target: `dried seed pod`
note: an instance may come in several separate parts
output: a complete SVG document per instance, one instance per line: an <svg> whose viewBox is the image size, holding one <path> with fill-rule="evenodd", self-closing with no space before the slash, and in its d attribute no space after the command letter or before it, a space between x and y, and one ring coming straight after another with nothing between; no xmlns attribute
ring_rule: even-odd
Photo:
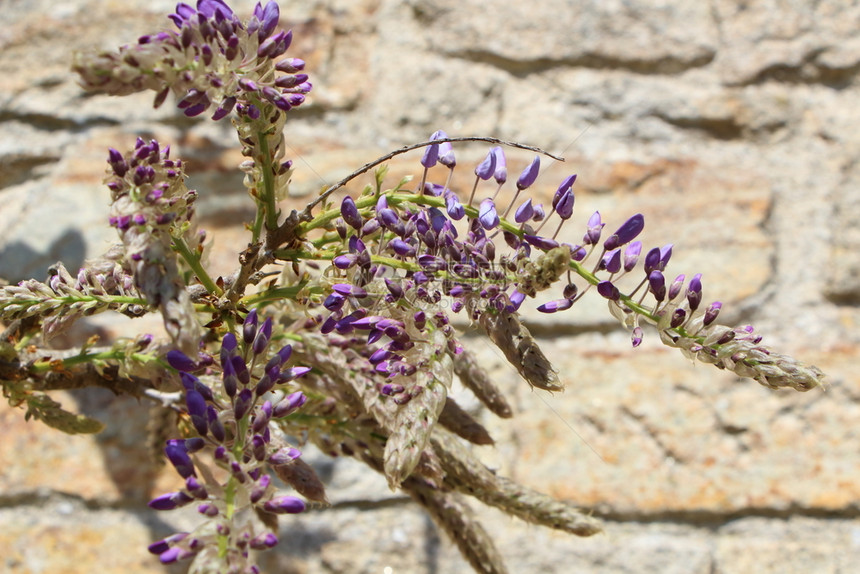
<svg viewBox="0 0 860 574"><path fill-rule="evenodd" d="M518 314L501 312L495 313L485 312L480 315L479 321L493 342L504 354L507 359L518 371L523 378L533 387L554 392L563 390L556 372L528 330L520 320Z"/></svg>
<svg viewBox="0 0 860 574"><path fill-rule="evenodd" d="M472 352L464 348L461 352L453 357L454 371L466 387L492 412L502 418L512 418L512 409L501 392L490 379L488 375L480 365Z"/></svg>

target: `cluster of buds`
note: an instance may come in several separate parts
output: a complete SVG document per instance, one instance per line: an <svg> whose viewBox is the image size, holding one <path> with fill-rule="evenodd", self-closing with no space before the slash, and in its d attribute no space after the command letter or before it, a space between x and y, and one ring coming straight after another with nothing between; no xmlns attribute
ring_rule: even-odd
<svg viewBox="0 0 860 574"><path fill-rule="evenodd" d="M183 280L180 275L178 259L173 247L178 247L187 252L195 252L198 261L203 249L204 234L195 232L192 220L197 192L186 188L182 161L169 159L169 147L162 148L155 139L148 143L138 137L134 149L124 155L115 149L109 151L107 184L112 196L110 224L116 228L123 243L126 263L132 271L136 287L150 303L155 305L162 311L166 328L174 342L187 352L194 352L202 334Z"/></svg>
<svg viewBox="0 0 860 574"><path fill-rule="evenodd" d="M179 108L188 116L197 116L217 104L212 118L216 120L226 117L233 111L253 119L260 118L260 103L267 102L283 112L300 105L311 88L307 75L302 73L305 63L297 58L280 59L289 47L292 39L292 32L276 31L279 18L279 6L274 2L257 5L248 23L240 22L229 6L221 0L199 0L196 9L181 2L171 18L179 29L141 37L135 45L122 46L117 52L107 52L96 55L76 55L73 67L80 76L85 89L95 92L122 95L148 90L156 91L155 106L161 105L171 91L179 98Z"/></svg>
<svg viewBox="0 0 860 574"><path fill-rule="evenodd" d="M606 237L600 212L591 215L579 245L558 241L559 232L573 214L575 174L565 178L556 189L549 207L518 198L536 181L540 167L539 155L521 172L508 205L497 205L498 193L507 180L507 163L502 147L492 148L475 170L475 182L466 202L450 187L456 159L450 142L430 143L420 161L425 171L417 192L399 188L387 192L368 190L356 200L348 196L342 200L337 218L320 214L331 232L319 243L330 249L332 264L326 275L333 284L323 306L330 314L320 317L322 333L368 331L364 346L383 343L367 357L383 375L409 375L419 366L404 361L404 351L426 336L422 332L428 318L449 337L449 349L455 353L458 346L439 305L449 305L454 314L465 309L470 319L482 325L492 339L531 384L551 390L560 389L547 363L516 316L523 302L561 281L560 297L536 306L539 312L554 313L569 309L592 287L610 303L610 311L632 331L632 344L637 347L644 336L639 322L655 324L665 342L702 361L754 379L767 386L807 390L821 384L822 373L815 368L798 364L759 345L760 338L751 336L748 329L729 329L715 324L722 303L702 304L702 274L696 274L688 283L681 274L668 286L664 274L674 246L653 247L642 258L643 244L637 238L644 228L644 216L636 213ZM427 172L439 162L450 170L445 184L427 182ZM479 184L492 178L495 184L489 197L475 199ZM621 278L645 272L634 288L622 291ZM441 130L431 135L431 142L449 139ZM552 233L541 233L547 223L556 218ZM411 322L400 319L404 308L410 309ZM573 277L586 286L581 290Z"/></svg>
<svg viewBox="0 0 860 574"><path fill-rule="evenodd" d="M47 281L41 282L33 279L21 281L18 285L0 287L0 318L6 322L27 317L43 317L42 330L47 339L55 336L67 328L78 318L113 309L130 317L139 317L145 313L146 302L140 297L129 269L125 266L120 249L113 249L101 258L88 262L79 269L76 277L72 276L61 262L51 267Z"/></svg>
<svg viewBox="0 0 860 574"><path fill-rule="evenodd" d="M271 469L281 478L296 476L298 480L290 481L304 497L318 501L326 500L320 482L299 459L301 451L288 445L271 423L281 421L290 416L305 403L307 397L300 391L288 392L289 383L309 371L308 367L286 367L293 350L288 344L274 353L269 352L273 326L271 317L259 324L256 309L245 318L240 339L228 332L222 339L218 366L210 355L201 354L195 360L175 349L166 355L169 364L179 371L184 391L184 403L181 410L189 438L168 441L164 452L176 471L185 481L184 489L159 496L149 503L155 510L171 510L196 502L198 513L209 519L194 532L174 534L151 545L149 549L167 563L193 557L201 571L254 571L251 550L265 550L278 544L276 523L264 518L262 525L252 520L258 515L265 517L303 512L307 505L301 497L277 494L267 470ZM209 458L199 457L204 451Z"/></svg>

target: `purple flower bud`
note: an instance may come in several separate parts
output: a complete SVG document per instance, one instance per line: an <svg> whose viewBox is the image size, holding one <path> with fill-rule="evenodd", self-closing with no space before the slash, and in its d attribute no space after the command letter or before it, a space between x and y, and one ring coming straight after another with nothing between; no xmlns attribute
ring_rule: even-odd
<svg viewBox="0 0 860 574"><path fill-rule="evenodd" d="M197 509L199 513L204 515L210 518L216 517L219 513L218 508L214 505L210 503L204 503L199 505Z"/></svg>
<svg viewBox="0 0 860 574"><path fill-rule="evenodd" d="M607 252L604 256L601 263L602 267L611 273L616 273L620 270L622 265L621 258L621 249L614 249L614 250Z"/></svg>
<svg viewBox="0 0 860 574"><path fill-rule="evenodd" d="M416 254L416 250L414 246L406 241L396 238L390 241L389 245L394 252L399 255L406 257L412 257Z"/></svg>
<svg viewBox="0 0 860 574"><path fill-rule="evenodd" d="M280 374L278 380L279 383L285 383L300 377L306 374L311 371L311 367L296 366L298 367L293 367L283 370Z"/></svg>
<svg viewBox="0 0 860 574"><path fill-rule="evenodd" d="M644 217L640 214L636 214L630 218L612 235L604 242L604 249L609 250L614 249L631 241L637 237L644 227Z"/></svg>
<svg viewBox="0 0 860 574"><path fill-rule="evenodd" d="M520 175L516 183L517 189L521 191L528 188L534 183L538 175L540 167L540 160L539 156L535 156L530 165L526 167Z"/></svg>
<svg viewBox="0 0 860 574"><path fill-rule="evenodd" d="M361 298L367 296L367 292L362 288L354 285L348 284L339 283L332 286L333 291L345 296L353 296Z"/></svg>
<svg viewBox="0 0 860 574"><path fill-rule="evenodd" d="M273 408L272 417L276 419L285 417L291 414L303 405L307 399L301 390L289 395L283 399Z"/></svg>
<svg viewBox="0 0 860 574"><path fill-rule="evenodd" d="M390 359L394 354L389 350L385 348L380 348L373 352L367 360L373 365L375 365L382 361Z"/></svg>
<svg viewBox="0 0 860 574"><path fill-rule="evenodd" d="M700 304L702 299L702 291L701 274L695 274L691 280L687 289L686 296L691 312L696 310Z"/></svg>
<svg viewBox="0 0 860 574"><path fill-rule="evenodd" d="M555 207L556 211L561 219L565 220L569 219L572 215L575 199L572 189L569 188L562 193L554 207Z"/></svg>
<svg viewBox="0 0 860 574"><path fill-rule="evenodd" d="M450 192L445 195L446 203L446 210L450 218L456 220L462 219L465 214L465 208L459 201L455 193Z"/></svg>
<svg viewBox="0 0 860 574"><path fill-rule="evenodd" d="M447 267L447 263L443 258L436 256L427 254L419 255L417 262L424 270L430 273L445 270Z"/></svg>
<svg viewBox="0 0 860 574"><path fill-rule="evenodd" d="M207 407L207 417L210 433L215 440L222 443L226 438L226 430L223 424L218 417L218 411L211 405Z"/></svg>
<svg viewBox="0 0 860 574"><path fill-rule="evenodd" d="M386 278L384 280L386 287L390 293L394 298L399 299L403 297L403 289L399 282Z"/></svg>
<svg viewBox="0 0 860 574"><path fill-rule="evenodd" d="M544 209L542 205L543 204L539 204L534 207L533 221L538 222L543 221L546 217Z"/></svg>
<svg viewBox="0 0 860 574"><path fill-rule="evenodd" d="M624 252L624 261L623 265L625 272L630 272L635 267L642 249L642 243L639 241L634 241L628 245Z"/></svg>
<svg viewBox="0 0 860 574"><path fill-rule="evenodd" d="M495 159L495 170L493 174L494 178L499 185L505 184L507 177L506 158L503 149L498 146L491 149Z"/></svg>
<svg viewBox="0 0 860 574"><path fill-rule="evenodd" d="M207 406L204 397L198 392L194 390L186 391L186 402L189 414L193 425L198 433L202 436L206 436L208 431L207 412Z"/></svg>
<svg viewBox="0 0 860 574"><path fill-rule="evenodd" d="M245 318L243 325L243 339L245 344L249 345L253 342L256 335L258 323L258 314L256 309L252 309Z"/></svg>
<svg viewBox="0 0 860 574"><path fill-rule="evenodd" d="M360 229L363 224L363 220L353 199L347 195L342 201L340 211L345 222L355 229Z"/></svg>
<svg viewBox="0 0 860 574"><path fill-rule="evenodd" d="M198 437L193 437L191 438L185 439L185 446L186 450L189 454L196 452L200 450L204 447L206 443L202 438Z"/></svg>
<svg viewBox="0 0 860 574"><path fill-rule="evenodd" d="M662 302L664 299L666 294L665 279L663 275L660 271L655 270L650 273L648 277L649 285L650 290L658 302Z"/></svg>
<svg viewBox="0 0 860 574"><path fill-rule="evenodd" d="M552 239L533 235L526 234L522 237L527 243L542 250L546 251L559 246L558 242Z"/></svg>
<svg viewBox="0 0 860 574"><path fill-rule="evenodd" d="M670 323L670 328L676 328L680 326L685 322L686 318L686 310L679 308L674 310Z"/></svg>
<svg viewBox="0 0 860 574"><path fill-rule="evenodd" d="M523 223L531 219L534 213L531 198L529 198L522 204L516 210L514 219L518 223Z"/></svg>
<svg viewBox="0 0 860 574"><path fill-rule="evenodd" d="M271 390L275 385L276 382L275 377L279 377L278 369L274 368L262 376L257 383L254 389L254 393L257 397L261 397Z"/></svg>
<svg viewBox="0 0 860 574"><path fill-rule="evenodd" d="M334 312L340 310L343 306L346 300L344 296L339 293L331 293L325 300L323 303L323 306L330 311Z"/></svg>
<svg viewBox="0 0 860 574"><path fill-rule="evenodd" d="M266 442L263 437L258 434L252 437L251 446L251 451L254 457L258 461L262 461L265 459L266 451Z"/></svg>
<svg viewBox="0 0 860 574"><path fill-rule="evenodd" d="M479 220L482 227L487 230L493 229L498 226L500 221L493 200L489 198L481 202L479 210Z"/></svg>
<svg viewBox="0 0 860 574"><path fill-rule="evenodd" d="M255 355L259 355L263 353L268 345L272 333L273 323L271 318L267 317L257 333L252 344L252 350Z"/></svg>
<svg viewBox="0 0 860 574"><path fill-rule="evenodd" d="M440 144L432 144L425 147L424 153L420 162L422 166L429 169L436 165L439 157L439 150ZM429 139L434 140L440 137L448 137L444 135L439 136L439 134L444 132L437 131Z"/></svg>
<svg viewBox="0 0 860 574"><path fill-rule="evenodd" d="M400 223L399 217L395 211L389 208L385 208L381 209L377 208L376 213L377 218L381 226L396 232L396 225Z"/></svg>
<svg viewBox="0 0 860 574"><path fill-rule="evenodd" d="M620 298L620 293L616 286L609 281L601 281L597 286L597 290L599 294L605 298L615 301L618 301Z"/></svg>
<svg viewBox="0 0 860 574"><path fill-rule="evenodd" d="M262 475L252 488L249 495L251 504L255 504L261 500L269 488L271 481L271 477L268 475Z"/></svg>
<svg viewBox="0 0 860 574"><path fill-rule="evenodd" d="M151 500L148 504L149 507L155 510L172 510L188 504L195 499L185 493L180 491L181 492L174 492L161 495Z"/></svg>
<svg viewBox="0 0 860 574"><path fill-rule="evenodd" d="M263 508L268 512L276 514L295 514L303 512L306 507L305 502L298 498L290 496L280 496L272 499L263 504Z"/></svg>
<svg viewBox="0 0 860 574"><path fill-rule="evenodd" d="M129 167L122 154L117 150L113 148L109 148L109 155L108 162L115 174L121 178L127 173Z"/></svg>
<svg viewBox="0 0 860 574"><path fill-rule="evenodd" d="M704 315L703 320L703 325L706 327L713 323L716 319L719 313L722 306L722 302L712 302L709 306Z"/></svg>
<svg viewBox="0 0 860 574"><path fill-rule="evenodd" d="M496 156L493 150L490 150L485 158L475 169L475 173L477 177L483 180L487 180L494 175L496 164Z"/></svg>
<svg viewBox="0 0 860 574"><path fill-rule="evenodd" d="M366 221L363 226L360 232L362 236L367 236L372 234L380 228L380 224L378 219L374 218Z"/></svg>
<svg viewBox="0 0 860 574"><path fill-rule="evenodd" d="M538 307L537 310L543 313L554 313L558 311L562 311L568 309L572 306L573 302L567 298L563 298L565 299L554 300L543 304Z"/></svg>
<svg viewBox="0 0 860 574"><path fill-rule="evenodd" d="M276 70L280 72L291 74L295 73L304 69L306 64L304 60L297 58L286 58L279 61L275 66Z"/></svg>
<svg viewBox="0 0 860 574"><path fill-rule="evenodd" d="M650 271L655 269L660 271L664 271L671 257L673 245L672 244L668 244L660 248L654 248L647 254L645 262L645 269L646 273L650 273Z"/></svg>
<svg viewBox="0 0 860 574"><path fill-rule="evenodd" d="M456 162L455 156L451 142L442 142L439 147L439 153L438 162L450 169L454 169ZM448 138L447 134L441 137Z"/></svg>
<svg viewBox="0 0 860 574"><path fill-rule="evenodd" d="M247 482L249 477L244 471L240 463L235 461L234 461L229 464L231 474L239 483L243 484Z"/></svg>
<svg viewBox="0 0 860 574"><path fill-rule="evenodd" d="M636 348L641 344L643 336L643 330L638 326L633 329L631 336L632 347Z"/></svg>
<svg viewBox="0 0 860 574"><path fill-rule="evenodd" d="M269 463L273 465L280 465L292 463L295 460L301 456L301 451L292 447L284 447L269 456Z"/></svg>
<svg viewBox="0 0 860 574"><path fill-rule="evenodd" d="M678 275L670 286L668 290L668 299L672 300L679 295L684 285L686 275L682 274Z"/></svg>
<svg viewBox="0 0 860 574"><path fill-rule="evenodd" d="M271 401L266 400L259 408L255 414L252 425L253 432L260 434L265 430L272 415L273 411L273 406Z"/></svg>
<svg viewBox="0 0 860 574"><path fill-rule="evenodd" d="M234 415L237 421L241 420L248 412L252 406L253 398L253 394L251 390L246 388L241 390L236 398L234 406Z"/></svg>
<svg viewBox="0 0 860 574"><path fill-rule="evenodd" d="M572 174L563 180L556 190L552 203L553 208L558 210L557 206L562 197L566 192L571 190L573 185L576 180L577 176L576 174Z"/></svg>
<svg viewBox="0 0 860 574"><path fill-rule="evenodd" d="M193 497L203 500L208 497L208 493L203 485L193 476L190 476L186 479L185 484L186 489Z"/></svg>
<svg viewBox="0 0 860 574"><path fill-rule="evenodd" d="M183 440L168 440L166 445L164 451L168 459L175 468L178 474L183 478L187 478L190 476L196 476L193 463L187 451Z"/></svg>
<svg viewBox="0 0 860 574"><path fill-rule="evenodd" d="M278 539L276 535L270 532L267 532L254 538L249 541L249 547L255 550L264 550L272 548L278 544Z"/></svg>
<svg viewBox="0 0 860 574"><path fill-rule="evenodd" d="M169 365L175 369L182 372L191 372L197 369L197 363L190 358L181 351L176 349L174 349L167 352L166 359Z"/></svg>
<svg viewBox="0 0 860 574"><path fill-rule="evenodd" d="M238 345L237 340L235 336L232 332L228 332L223 338L221 348L222 352L233 353L237 349Z"/></svg>
<svg viewBox="0 0 860 574"><path fill-rule="evenodd" d="M185 539L190 534L183 532L173 534L151 544L147 548L150 553L158 555L163 553L173 545Z"/></svg>

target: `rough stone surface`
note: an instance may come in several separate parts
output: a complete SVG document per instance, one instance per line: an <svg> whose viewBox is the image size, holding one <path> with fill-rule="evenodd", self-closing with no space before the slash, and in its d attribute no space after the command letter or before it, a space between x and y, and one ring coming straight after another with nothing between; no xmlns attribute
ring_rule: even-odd
<svg viewBox="0 0 860 574"><path fill-rule="evenodd" d="M480 453L489 466L534 488L573 502L605 519L606 534L583 540L519 522L474 504L514 572L679 573L853 572L860 561L860 433L856 430L860 412L860 188L860 81L860 7L857 3L790 0L688 2L680 1L497 2L490 9L480 0L316 0L282 5L282 24L294 28L293 54L307 60L315 91L288 124L287 140L298 168L291 192L294 205L379 155L443 128L453 135L486 135L533 144L566 157L565 164L546 161L532 196L547 203L562 177L578 172L576 211L560 237L577 242L592 211L599 210L610 231L636 211L646 215L645 246L676 244L670 273L704 273L705 298L724 301L726 323L754 323L768 342L823 368L831 377L826 392L777 393L703 365L692 365L653 336L635 351L595 296L564 315L526 314L568 387L563 395L532 392L489 344L463 324L468 343L510 395L516 416L503 422L476 411L498 442ZM215 239L212 256L217 272L228 273L245 241L242 224L250 218L230 125L188 121L167 105L152 111L150 93L119 99L83 96L67 68L73 49L110 48L163 26L174 1L0 1L0 277L12 281L44 273L58 258L72 268L116 240L106 223L108 192L101 186L106 147L128 148L137 136L171 142L175 154L188 160L205 227ZM180 512L154 515L144 507L148 496L175 488L175 476L154 467L138 440L146 420L145 405L96 392L60 395L59 401L106 422L107 430L97 437L69 437L24 421L21 410L0 407L0 548L5 572L170 572L144 551L146 544L195 519ZM282 545L263 562L264 570L300 574L467 571L455 548L410 501L358 464L306 453L328 485L332 507L282 521ZM484 156L483 145L463 146L453 187L470 189L469 167ZM417 171L417 156L401 156L391 163L391 179ZM513 175L532 159L530 153L510 153L509 168ZM128 330L128 323L107 323L91 329ZM246 15L254 4L249 0L233 4Z"/></svg>

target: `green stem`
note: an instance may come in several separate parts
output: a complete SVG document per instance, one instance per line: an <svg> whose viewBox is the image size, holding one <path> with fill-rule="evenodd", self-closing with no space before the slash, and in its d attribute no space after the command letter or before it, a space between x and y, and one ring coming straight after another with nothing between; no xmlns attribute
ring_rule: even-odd
<svg viewBox="0 0 860 574"><path fill-rule="evenodd" d="M263 181L263 193L260 199L264 206L267 230L275 230L278 226L278 212L276 207L272 159L266 135L262 132L257 132L257 138L259 142L260 149L261 169Z"/></svg>
<svg viewBox="0 0 860 574"><path fill-rule="evenodd" d="M201 264L199 254L192 252L185 241L183 237L173 237L173 246L179 253L195 274L202 285L206 288L209 293L220 297L223 293L223 289L218 287Z"/></svg>

